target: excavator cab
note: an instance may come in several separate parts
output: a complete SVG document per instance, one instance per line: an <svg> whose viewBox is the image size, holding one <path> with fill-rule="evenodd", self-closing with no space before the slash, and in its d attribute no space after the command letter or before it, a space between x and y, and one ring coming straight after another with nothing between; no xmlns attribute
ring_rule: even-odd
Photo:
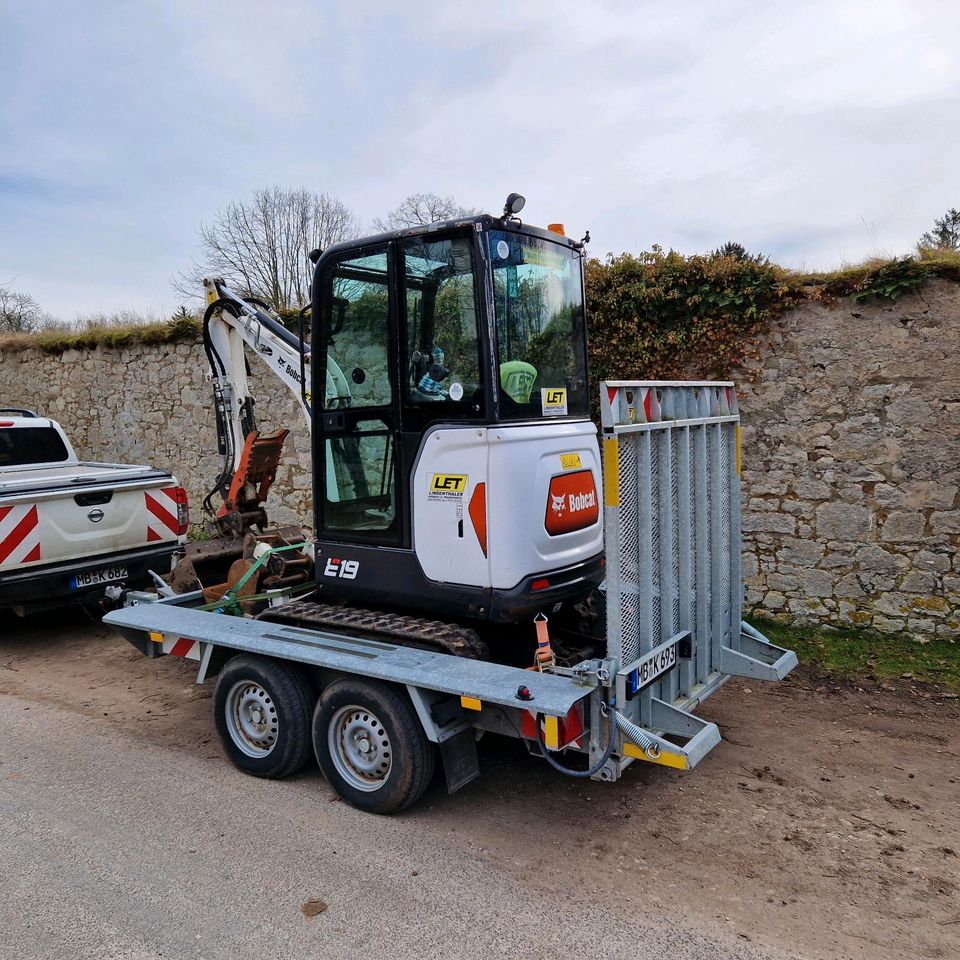
<svg viewBox="0 0 960 960"><path fill-rule="evenodd" d="M475 216L340 244L325 251L316 262L312 291L312 427L317 575L323 593L365 604L442 611L449 615L500 621L516 621L585 595L601 580L600 463L595 428L589 418L582 246L555 231L527 227L505 210L505 217Z"/></svg>

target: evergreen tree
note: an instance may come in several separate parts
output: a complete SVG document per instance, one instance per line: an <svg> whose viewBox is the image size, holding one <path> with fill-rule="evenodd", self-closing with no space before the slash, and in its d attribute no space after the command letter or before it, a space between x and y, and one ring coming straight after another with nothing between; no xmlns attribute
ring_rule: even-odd
<svg viewBox="0 0 960 960"><path fill-rule="evenodd" d="M936 249L956 250L960 249L960 211L952 207L943 217L935 219L933 229L923 234L918 243L918 248L921 252L925 250Z"/></svg>

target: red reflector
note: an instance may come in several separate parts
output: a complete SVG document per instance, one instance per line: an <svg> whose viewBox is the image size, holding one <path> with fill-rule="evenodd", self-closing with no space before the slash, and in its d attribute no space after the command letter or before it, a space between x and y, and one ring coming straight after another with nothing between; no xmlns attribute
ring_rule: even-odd
<svg viewBox="0 0 960 960"><path fill-rule="evenodd" d="M14 422L11 420L0 420L0 427L9 427L14 425Z"/></svg>
<svg viewBox="0 0 960 960"><path fill-rule="evenodd" d="M537 591L542 590L548 588L550 585L550 581L545 578L533 581L531 585L531 591Z"/></svg>
<svg viewBox="0 0 960 960"><path fill-rule="evenodd" d="M468 506L468 512L484 557L487 557L487 524L486 511L485 482L480 482L476 484Z"/></svg>

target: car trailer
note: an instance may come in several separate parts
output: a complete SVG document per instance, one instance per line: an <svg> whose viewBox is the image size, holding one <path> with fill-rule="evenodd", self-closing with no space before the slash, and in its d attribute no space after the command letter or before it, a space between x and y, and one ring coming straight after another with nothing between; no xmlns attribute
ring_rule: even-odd
<svg viewBox="0 0 960 960"><path fill-rule="evenodd" d="M614 782L635 759L683 770L693 768L721 739L717 726L691 712L734 675L768 681L784 679L798 659L742 621L740 554L740 421L734 386L728 382L610 382L601 384L605 553L606 656L567 667L547 663L530 670L323 630L281 624L206 610L202 591L178 595L129 592L125 606L104 617L146 656L176 655L198 662L198 684L216 676L215 720L227 754L240 769L258 776L281 777L303 765L312 752L333 788L351 804L371 812L394 813L416 801L430 781L438 751L449 791L456 791L480 775L476 742L484 731L522 738L529 750L569 776ZM578 767L569 762L575 752L587 756Z"/></svg>

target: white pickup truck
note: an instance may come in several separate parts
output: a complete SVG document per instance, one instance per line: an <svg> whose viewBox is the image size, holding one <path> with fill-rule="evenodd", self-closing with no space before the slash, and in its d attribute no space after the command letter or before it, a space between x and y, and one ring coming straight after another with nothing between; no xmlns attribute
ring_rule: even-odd
<svg viewBox="0 0 960 960"><path fill-rule="evenodd" d="M170 573L174 553L185 543L188 523L188 504L185 490L171 474L151 467L85 462L80 461L59 424L25 409L0 409L0 611L11 610L20 615L35 610L101 600L110 586L131 585L149 579L148 570L161 574Z"/></svg>

